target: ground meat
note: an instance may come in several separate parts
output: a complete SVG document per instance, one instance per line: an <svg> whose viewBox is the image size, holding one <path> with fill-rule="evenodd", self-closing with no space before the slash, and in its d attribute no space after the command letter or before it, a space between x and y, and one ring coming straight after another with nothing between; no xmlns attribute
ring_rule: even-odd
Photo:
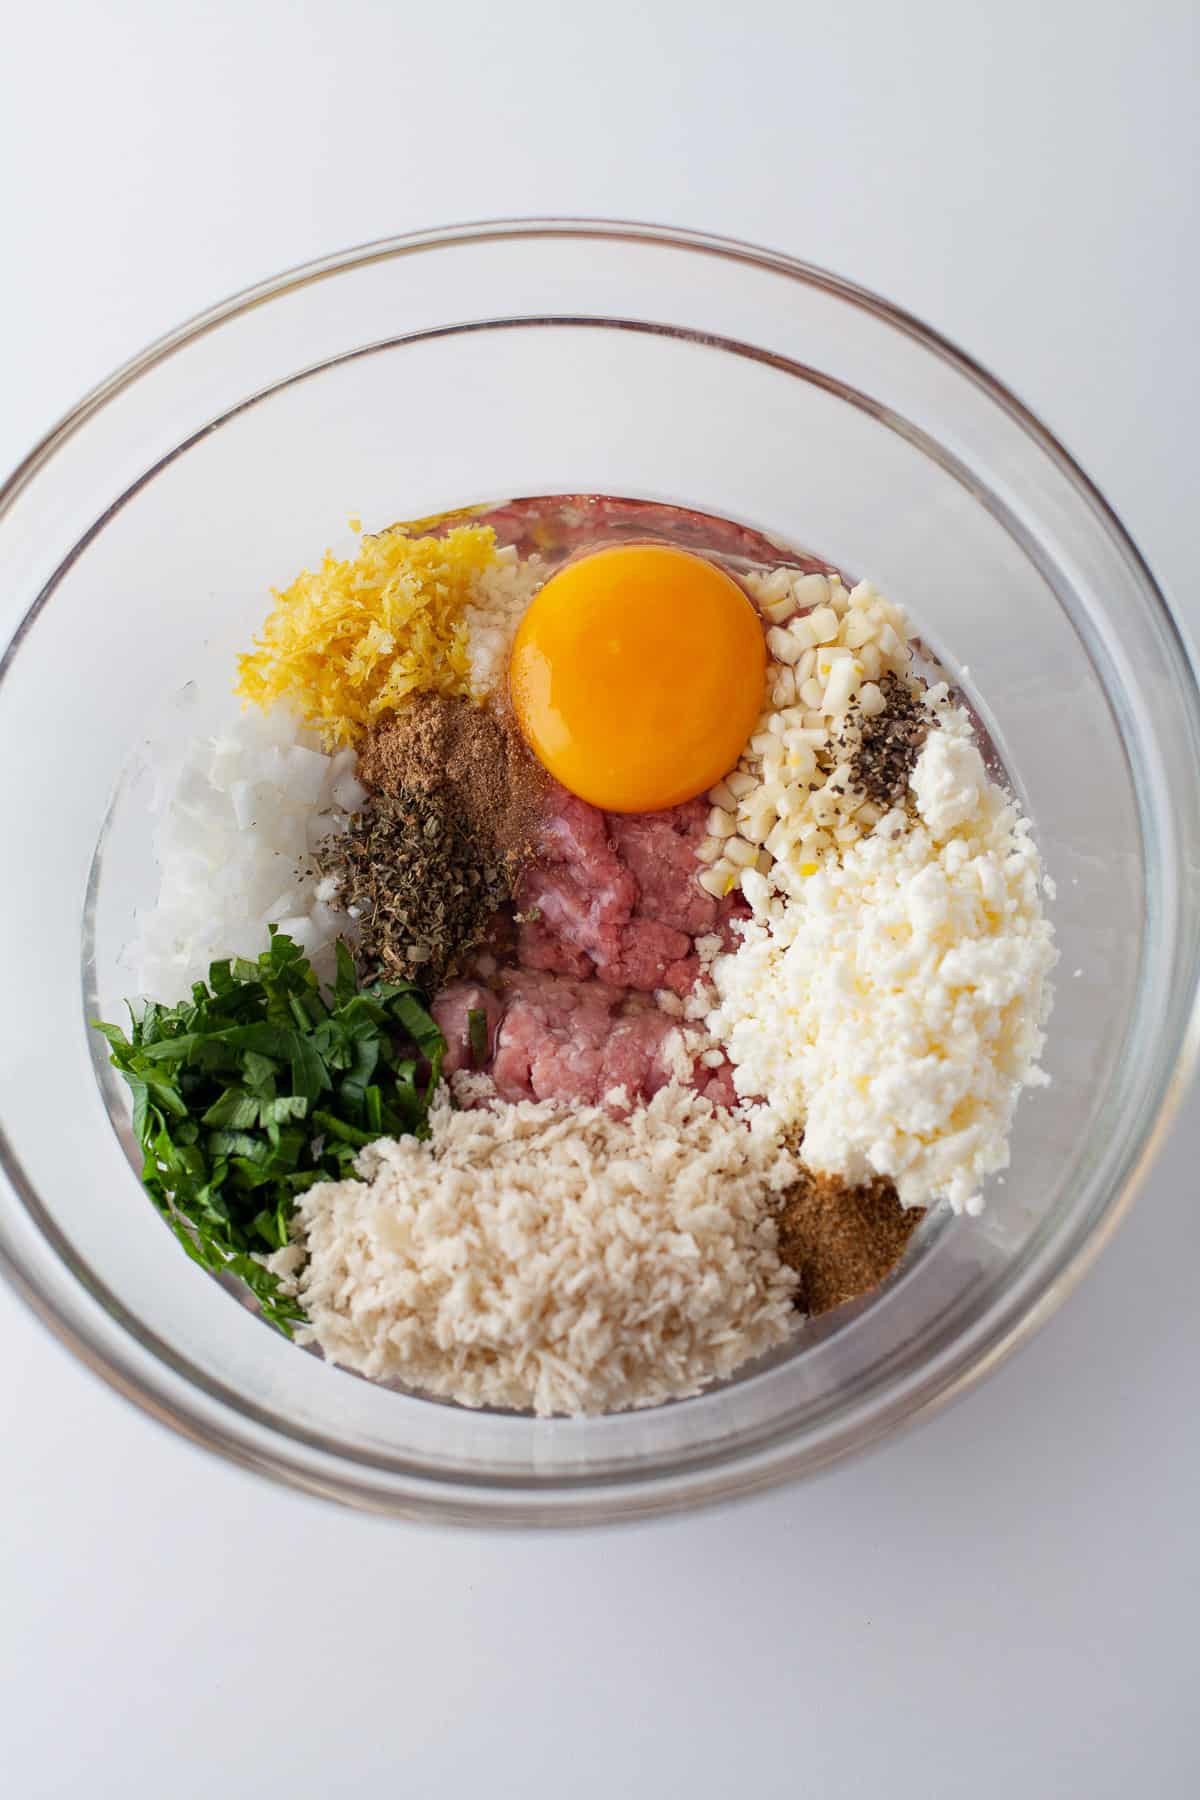
<svg viewBox="0 0 1200 1800"><path fill-rule="evenodd" d="M713 899L696 884L696 847L704 834L706 807L700 800L656 814L606 815L559 789L541 832L535 862L525 871L514 895L522 922L517 957L524 967L581 978L592 972L607 985L648 993L663 989L685 996L700 974L694 938L721 930L731 908Z"/></svg>
<svg viewBox="0 0 1200 1800"><path fill-rule="evenodd" d="M551 812L543 822L535 846L535 860L525 871L514 893L519 916L539 923L547 934L586 954L594 961L604 960L615 951L621 926L631 919L639 895L635 876L621 862L609 840L605 818L597 809L559 789Z"/></svg>
<svg viewBox="0 0 1200 1800"><path fill-rule="evenodd" d="M647 1099L673 1078L689 1083L720 1105L735 1105L731 1067L693 1062L694 1028L658 1008L650 996L661 989L686 997L702 973L695 939L711 935L727 939L736 904L714 900L696 884L696 847L704 833L706 806L698 801L653 815L606 815L557 787L538 841L536 857L516 888L516 940L497 928L479 980L456 982L436 996L433 1010L448 1044L447 1074L475 1066L470 1050L468 1012L483 1011L487 1027L487 1056L478 1066L491 1076L502 1098L599 1102L615 1088L624 1088L631 1099Z"/></svg>
<svg viewBox="0 0 1200 1800"><path fill-rule="evenodd" d="M732 1067L724 1060L715 1069L691 1058L685 1025L639 994L621 990L594 978L584 980L528 969L508 968L482 982L458 982L444 989L433 1001L433 1013L447 1042L446 1074L477 1068L490 1075L500 1096L508 1101L553 1099L590 1104L601 1103L614 1089L623 1088L630 1100L647 1099L673 1079L695 1088L720 1106L736 1105ZM477 1063L470 1049L468 1015L473 1010L485 1014L487 1055Z"/></svg>
<svg viewBox="0 0 1200 1800"><path fill-rule="evenodd" d="M539 919L525 919L518 928L519 965L527 969L569 976L584 980L594 973L594 965L590 956L582 949L576 948L557 935Z"/></svg>
<svg viewBox="0 0 1200 1800"><path fill-rule="evenodd" d="M695 800L670 810L651 814L607 815L608 833L614 850L636 879L639 892L637 911L693 938L715 930L722 914L720 904L697 884L697 849L706 834L707 801Z"/></svg>
<svg viewBox="0 0 1200 1800"><path fill-rule="evenodd" d="M446 1042L447 1050L443 1065L445 1073L450 1074L475 1066L469 1040L469 1013L476 1010L484 1012L487 1035L487 1053L484 1066L489 1066L495 1047L497 1030L504 1013L504 1001L480 982L458 981L442 989L433 1000L431 1010Z"/></svg>
<svg viewBox="0 0 1200 1800"><path fill-rule="evenodd" d="M447 1041L446 1073L472 1067L467 1016L470 1010L484 1010L488 1033L488 1057L483 1064L501 1097L510 1101L529 1099L597 1103L616 1088L623 1088L630 1098L649 1098L673 1078L691 1081L692 1071L679 1022L642 999L594 979L582 981L537 971L509 969L494 977L490 984L457 983L441 991L432 1008ZM700 1067L695 1085L707 1093L721 1072Z"/></svg>

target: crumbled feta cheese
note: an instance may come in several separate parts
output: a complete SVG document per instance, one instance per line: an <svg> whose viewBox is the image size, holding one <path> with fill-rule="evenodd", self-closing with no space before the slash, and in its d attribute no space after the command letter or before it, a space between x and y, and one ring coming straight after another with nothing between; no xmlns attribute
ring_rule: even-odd
<svg viewBox="0 0 1200 1800"><path fill-rule="evenodd" d="M1048 976L1057 955L1041 906L1041 863L1026 822L985 771L959 712L928 740L913 782L922 819L863 837L789 888L790 897L777 918L746 923L740 948L717 959L711 971L720 997L707 1026L735 1064L735 1086L743 1097L759 1096L786 1126L804 1128L804 1160L815 1170L858 1182L877 1174L890 1176L907 1206L946 1200L958 1211L976 1212L983 1180L1008 1162L1007 1140L1018 1090L1046 1081L1037 1064L1049 1002Z"/></svg>
<svg viewBox="0 0 1200 1800"><path fill-rule="evenodd" d="M978 810L989 779L978 748L968 738L955 736L943 730L930 733L914 768L910 783L920 815L935 838L941 840L969 821Z"/></svg>

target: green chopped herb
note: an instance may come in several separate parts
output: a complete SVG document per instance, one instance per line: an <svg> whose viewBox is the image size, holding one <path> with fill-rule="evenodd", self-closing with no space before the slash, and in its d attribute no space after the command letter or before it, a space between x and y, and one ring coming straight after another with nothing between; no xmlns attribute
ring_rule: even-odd
<svg viewBox="0 0 1200 1800"><path fill-rule="evenodd" d="M361 1147L381 1136L428 1135L428 1107L439 1081L444 1041L418 990L408 982L378 982L360 990L347 947L337 945L337 974L330 1002L324 999L312 967L291 939L271 926L270 945L255 962L237 958L212 964L207 983L194 983L191 1000L171 1008L150 1001L132 1021L128 1037L118 1026L96 1023L133 1097L133 1128L143 1153L142 1183L191 1258L210 1271L235 1275L253 1292L265 1317L288 1337L305 1314L256 1257L285 1247L297 1195L318 1180L345 1178Z"/></svg>
<svg viewBox="0 0 1200 1800"><path fill-rule="evenodd" d="M472 1066L477 1069L481 1068L487 1059L488 1049L488 1033L486 1013L481 1009L469 1009L467 1013L468 1032Z"/></svg>

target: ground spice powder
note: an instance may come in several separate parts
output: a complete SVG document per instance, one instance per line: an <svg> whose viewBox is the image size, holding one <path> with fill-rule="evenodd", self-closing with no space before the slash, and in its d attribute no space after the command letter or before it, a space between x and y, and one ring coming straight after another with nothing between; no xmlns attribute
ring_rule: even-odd
<svg viewBox="0 0 1200 1800"><path fill-rule="evenodd" d="M337 904L358 921L357 961L362 978L413 979L431 991L460 969L467 954L484 940L498 910L510 899L514 882L530 850L549 795L549 780L508 717L465 699L429 693L417 695L403 709L379 721L367 734L356 770L370 794L344 837L328 839L316 858L322 874L337 880Z"/></svg>
<svg viewBox="0 0 1200 1800"><path fill-rule="evenodd" d="M460 699L423 693L402 711L379 723L369 734L359 758L358 775L365 784L384 793L446 793L466 826L514 868L529 853L538 823L546 809L550 785L548 776L532 755L509 714Z"/></svg>
<svg viewBox="0 0 1200 1800"><path fill-rule="evenodd" d="M817 1315L874 1290L899 1262L924 1211L901 1206L894 1185L883 1177L855 1187L838 1178L804 1171L796 1184L783 1195L778 1215L779 1255L800 1276L795 1305L806 1314Z"/></svg>

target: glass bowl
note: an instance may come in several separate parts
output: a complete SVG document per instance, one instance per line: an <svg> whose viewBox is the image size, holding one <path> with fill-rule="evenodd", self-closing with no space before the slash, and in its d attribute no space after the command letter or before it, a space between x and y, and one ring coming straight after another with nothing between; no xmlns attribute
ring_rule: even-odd
<svg viewBox="0 0 1200 1800"><path fill-rule="evenodd" d="M161 1420L240 1463L314 1492L389 1514L495 1524L593 1522L684 1508L805 1474L873 1441L963 1389L1033 1331L1077 1280L1124 1211L1186 1082L1197 1040L1200 713L1189 654L1148 569L1104 500L1047 431L994 378L927 328L867 292L785 256L695 234L604 222L519 222L451 228L357 248L273 279L205 313L146 351L90 395L35 449L2 491L0 572L22 615L0 676L0 840L6 847L0 1253L11 1279L56 1333L105 1378ZM195 730L229 709L232 656L262 620L268 587L351 538L349 515L375 525L503 496L591 491L673 502L732 518L812 550L900 600L978 709L1032 818L1058 897L1052 908L1062 954L1046 1062L1053 1086L1022 1100L1006 1180L993 1184L983 1220L946 1222L872 1302L843 1309L801 1332L787 1349L707 1396L637 1414L574 1421L479 1413L379 1389L297 1351L187 1261L142 1194L123 1142L124 1109L85 1024L97 1007L111 1017L128 983L115 958L151 874L137 754L153 732Z"/></svg>

